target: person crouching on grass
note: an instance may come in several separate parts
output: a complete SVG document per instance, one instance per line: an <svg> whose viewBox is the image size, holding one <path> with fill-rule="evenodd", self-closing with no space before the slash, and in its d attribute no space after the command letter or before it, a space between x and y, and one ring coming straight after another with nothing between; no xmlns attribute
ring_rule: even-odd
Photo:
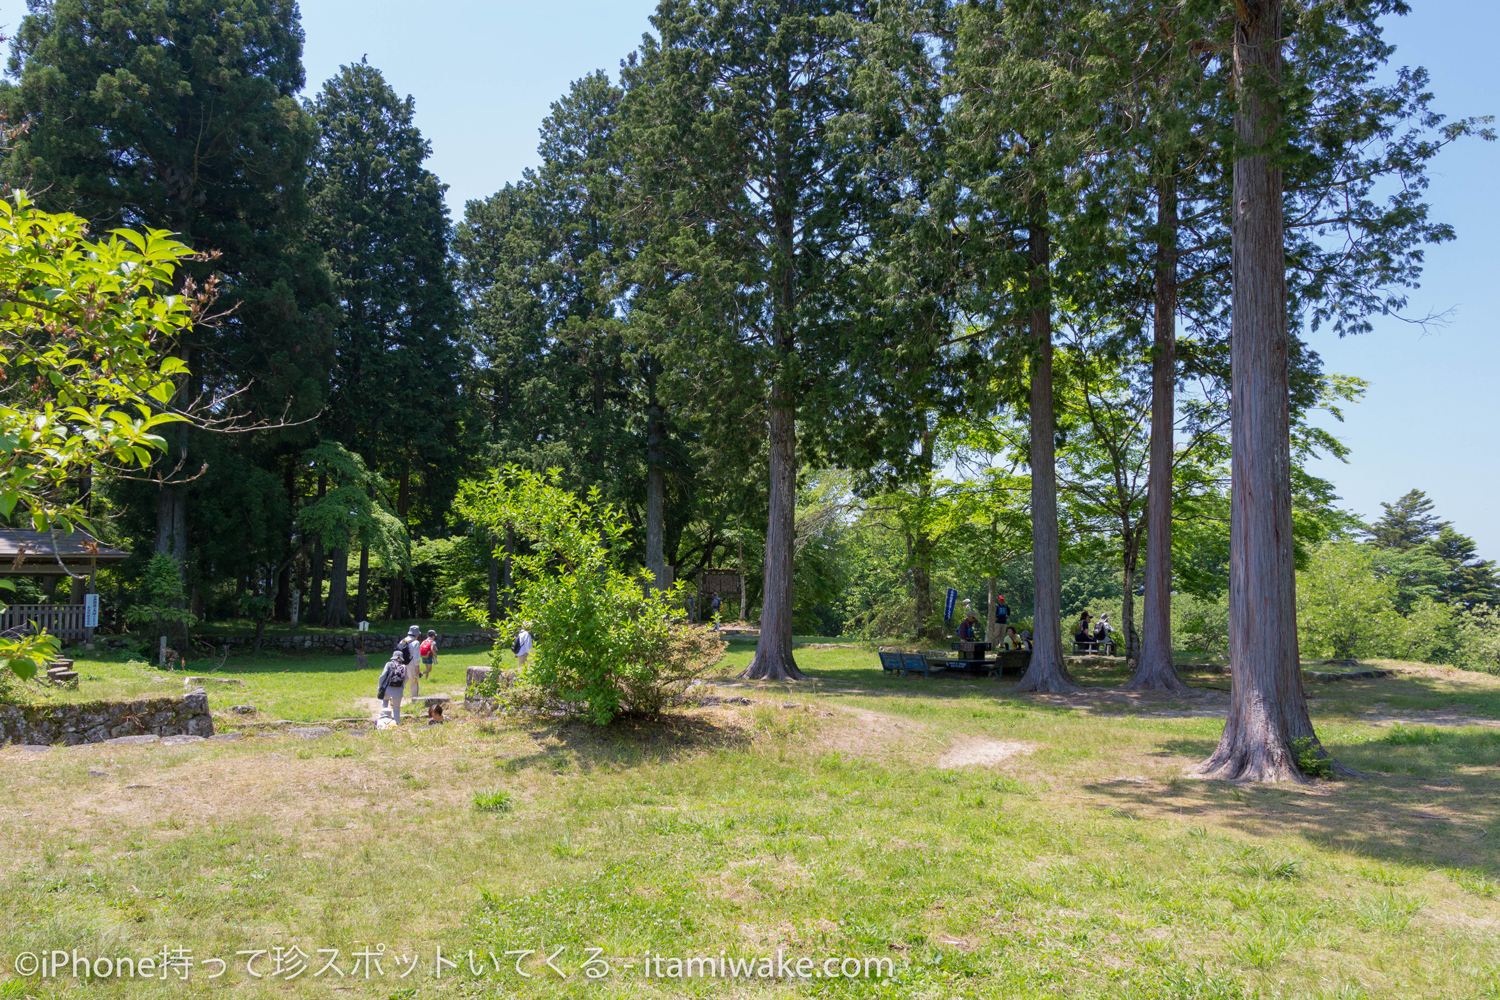
<svg viewBox="0 0 1500 1000"><path fill-rule="evenodd" d="M429 706L428 711L428 725L440 725L445 723L443 707L441 703L436 703Z"/></svg>

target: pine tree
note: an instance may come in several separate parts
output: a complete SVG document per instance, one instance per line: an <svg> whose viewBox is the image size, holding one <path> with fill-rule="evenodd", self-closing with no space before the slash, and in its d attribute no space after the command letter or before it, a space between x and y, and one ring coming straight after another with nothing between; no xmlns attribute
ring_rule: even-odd
<svg viewBox="0 0 1500 1000"><path fill-rule="evenodd" d="M1440 519L1431 513L1435 505L1422 490L1413 489L1393 503L1380 503L1385 514L1367 529L1367 533L1373 543L1381 547L1405 550L1424 545L1435 540L1441 532L1451 528L1451 523Z"/></svg>

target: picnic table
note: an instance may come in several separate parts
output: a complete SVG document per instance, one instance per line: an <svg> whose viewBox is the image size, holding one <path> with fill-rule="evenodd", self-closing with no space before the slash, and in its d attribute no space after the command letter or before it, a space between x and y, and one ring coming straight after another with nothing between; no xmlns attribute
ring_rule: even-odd
<svg viewBox="0 0 1500 1000"><path fill-rule="evenodd" d="M908 652L882 650L878 653L883 671L898 673L905 677L916 672L928 677L946 674L959 674L998 677L1005 672L1011 671L1023 673L1029 664L1031 650L1001 650L995 657L955 658L936 651Z"/></svg>

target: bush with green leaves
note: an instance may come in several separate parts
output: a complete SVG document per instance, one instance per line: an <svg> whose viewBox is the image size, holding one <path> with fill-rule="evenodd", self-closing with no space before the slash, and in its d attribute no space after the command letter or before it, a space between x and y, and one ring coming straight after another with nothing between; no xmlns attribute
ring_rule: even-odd
<svg viewBox="0 0 1500 1000"><path fill-rule="evenodd" d="M496 624L501 634L491 663L497 675L521 627L528 627L535 644L532 655L504 699L513 707L577 713L602 726L620 715L653 715L669 704L673 697L722 658L726 643L708 629L685 622L681 584L663 592L649 589L644 571L628 572L619 563L631 527L623 512L602 500L596 487L582 497L565 489L556 470L541 474L509 464L487 480L463 482L456 501L457 510L470 522L501 537L509 527L525 544L513 561L515 593L509 616ZM488 625L487 614L465 602L466 612L475 620Z"/></svg>
<svg viewBox="0 0 1500 1000"><path fill-rule="evenodd" d="M1185 593L1172 595L1171 618L1174 647L1188 651L1207 660L1227 659L1229 648L1228 612L1227 595L1221 594L1213 599Z"/></svg>
<svg viewBox="0 0 1500 1000"><path fill-rule="evenodd" d="M173 294L179 264L193 252L165 231L114 230L105 238L96 237L81 216L41 212L18 190L0 202L0 368L9 387L0 403L0 520L23 519L38 531L69 531L84 519L74 479L81 470L129 472L149 466L166 444L158 431L188 417L168 405L177 388L172 380L188 366L171 352L178 334L193 327L212 298L211 288L185 295ZM55 637L35 636L28 639L0 639L0 674L24 679L35 675L61 648ZM8 581L0 581L0 590L13 590Z"/></svg>
<svg viewBox="0 0 1500 1000"><path fill-rule="evenodd" d="M1298 574L1296 590L1298 638L1303 654L1341 659L1388 655L1405 627L1395 608L1395 588L1390 579L1379 574L1372 549L1350 541L1333 541L1320 546L1304 571Z"/></svg>
<svg viewBox="0 0 1500 1000"><path fill-rule="evenodd" d="M1500 673L1500 608L1482 605L1469 609L1461 610L1453 615L1454 633L1454 646L1452 663L1466 669L1491 673Z"/></svg>

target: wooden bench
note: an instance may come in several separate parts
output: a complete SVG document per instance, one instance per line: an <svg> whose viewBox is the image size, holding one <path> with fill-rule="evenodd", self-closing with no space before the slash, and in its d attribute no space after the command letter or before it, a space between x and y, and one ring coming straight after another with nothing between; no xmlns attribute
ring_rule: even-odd
<svg viewBox="0 0 1500 1000"><path fill-rule="evenodd" d="M891 651L881 650L878 654L884 672L900 672L904 677L916 672L926 676L944 672L947 668L947 663L954 662L939 658L930 657L922 653Z"/></svg>

